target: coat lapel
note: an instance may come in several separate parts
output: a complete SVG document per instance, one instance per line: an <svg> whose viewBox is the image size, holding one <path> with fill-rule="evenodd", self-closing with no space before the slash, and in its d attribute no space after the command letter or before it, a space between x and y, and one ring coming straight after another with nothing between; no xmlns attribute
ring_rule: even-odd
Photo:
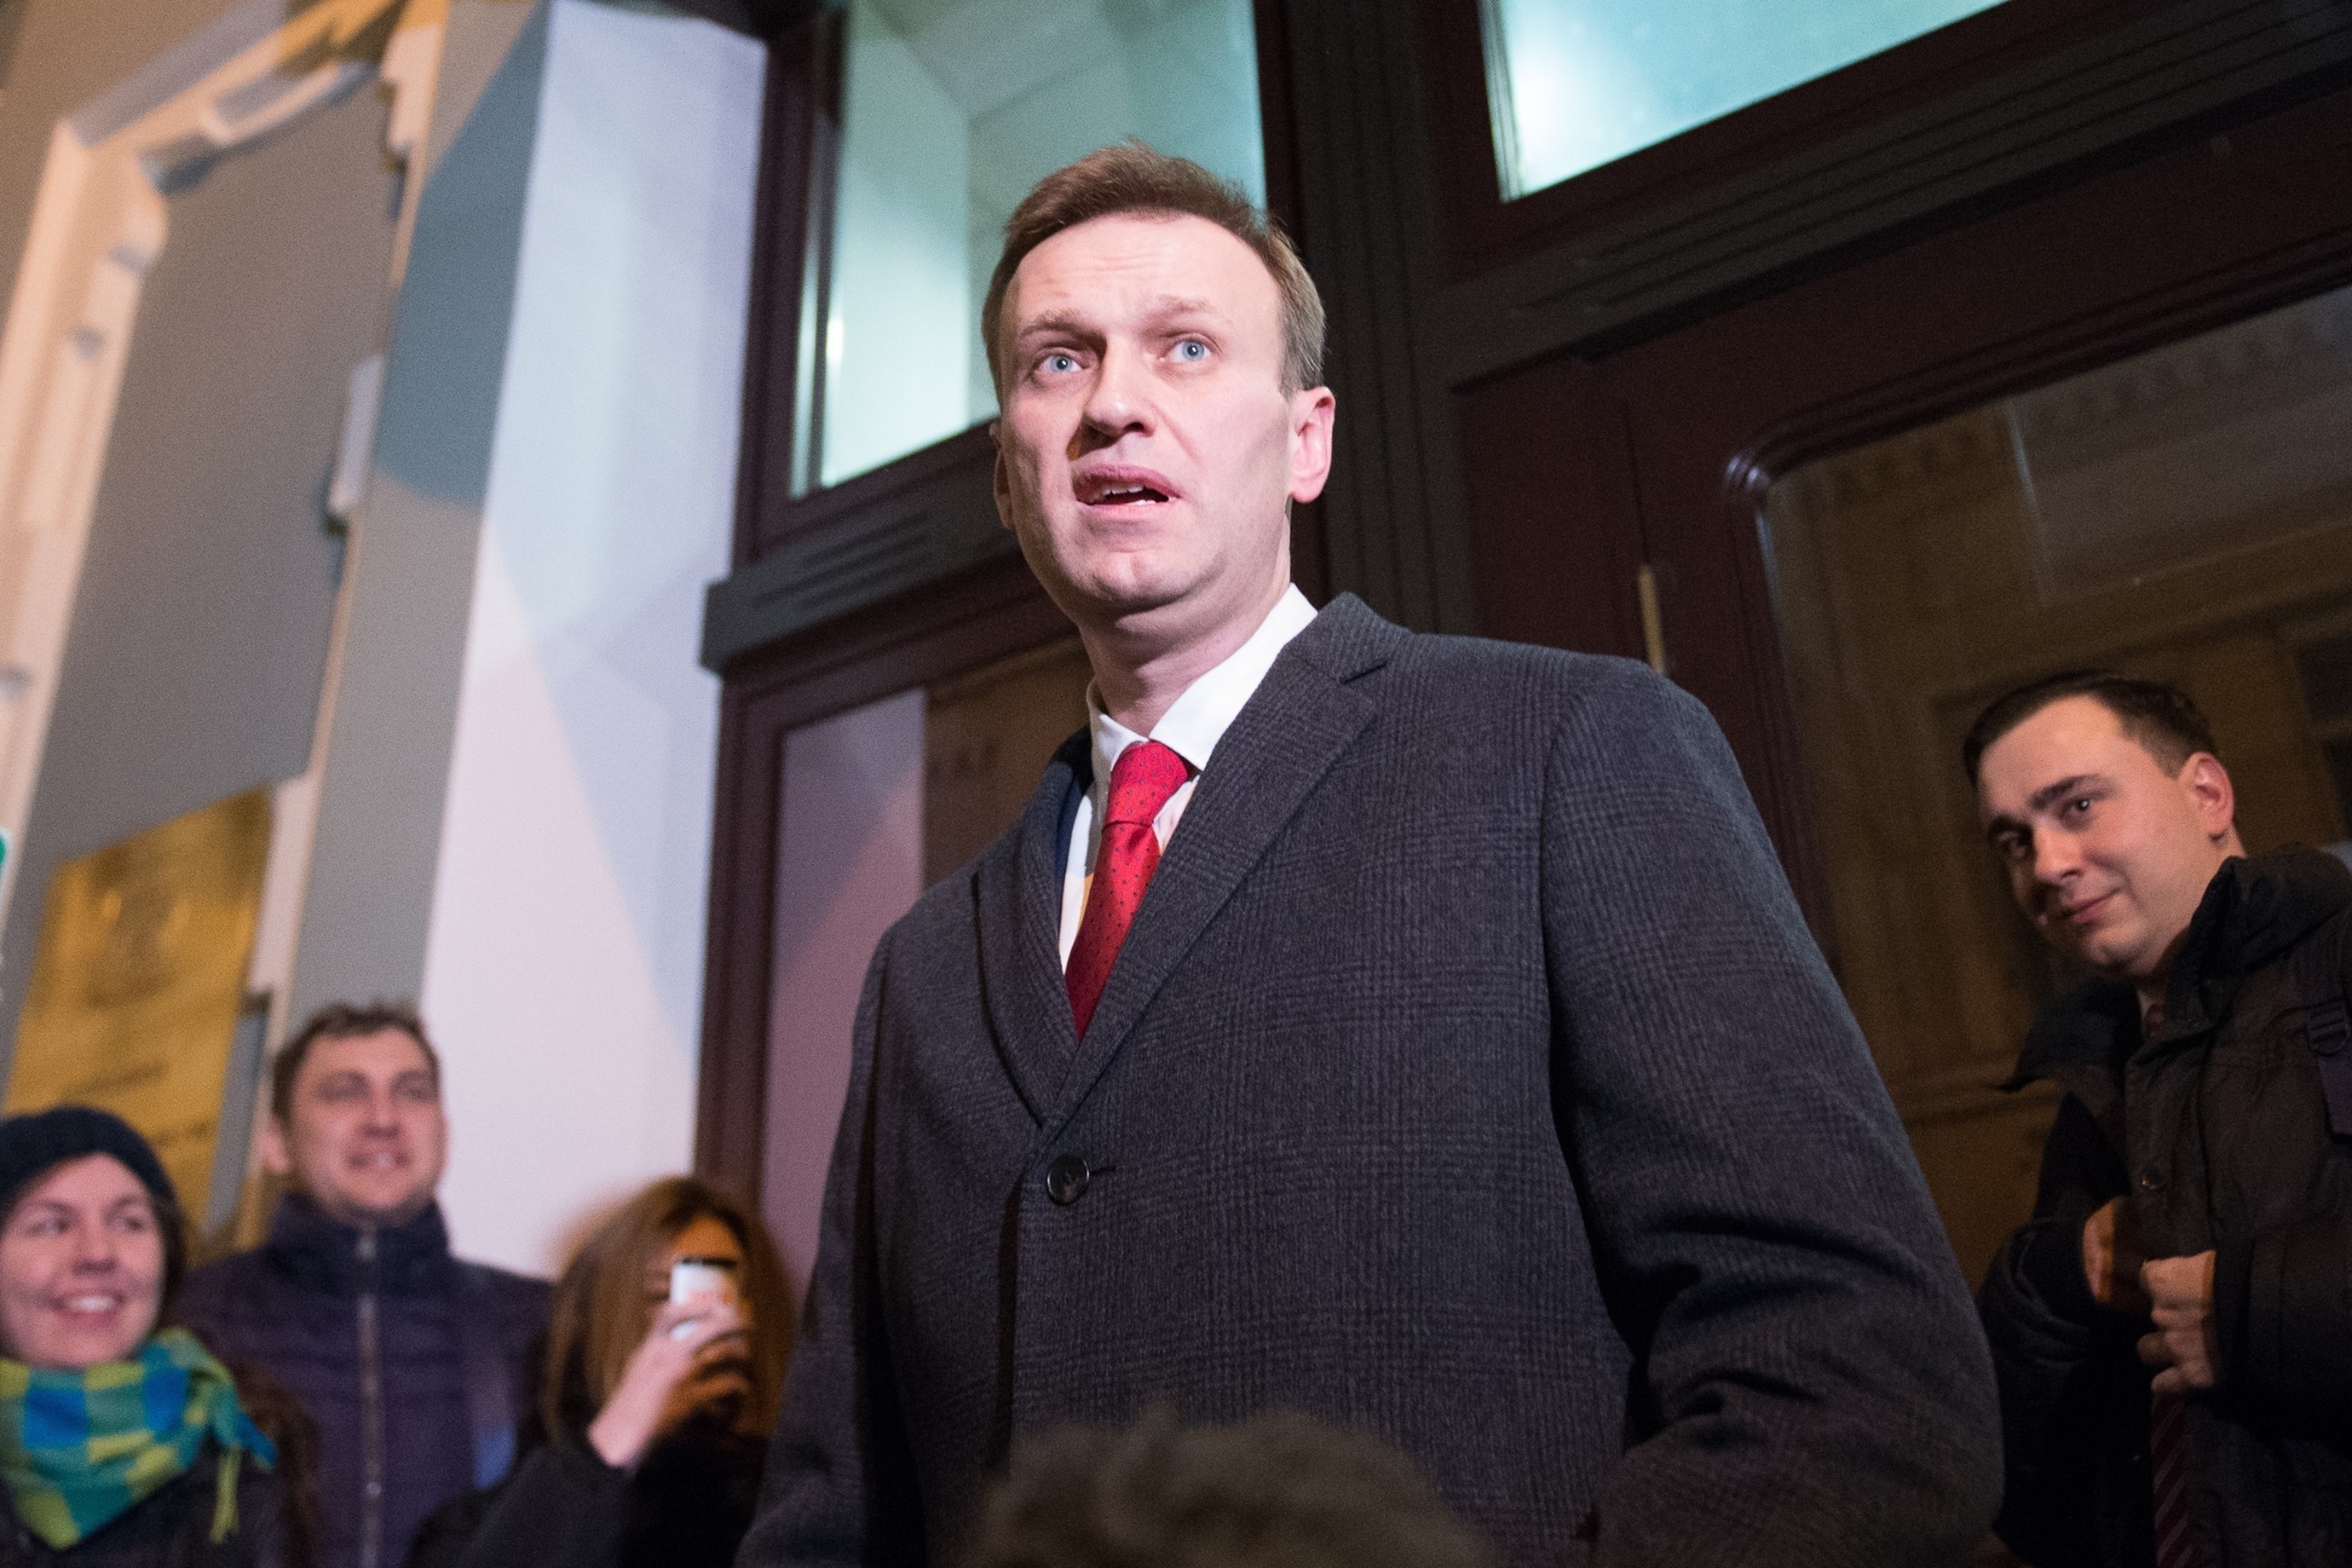
<svg viewBox="0 0 2352 1568"><path fill-rule="evenodd" d="M1053 1095L1044 1131L1053 1137L1098 1079L1158 991L1327 772L1372 720L1375 706L1348 682L1381 666L1408 634L1377 616L1351 595L1342 595L1286 647L1219 744L1157 868L1074 1062ZM1060 1020L1064 1038L1074 1030L1064 996Z"/></svg>
<svg viewBox="0 0 2352 1568"><path fill-rule="evenodd" d="M1057 752L1008 843L1001 843L983 858L974 874L983 1005L1003 1065L1034 1119L1043 1121L1078 1045L1058 956L1061 885L1057 839L1066 822L1066 801L1089 770L1091 738L1082 730Z"/></svg>

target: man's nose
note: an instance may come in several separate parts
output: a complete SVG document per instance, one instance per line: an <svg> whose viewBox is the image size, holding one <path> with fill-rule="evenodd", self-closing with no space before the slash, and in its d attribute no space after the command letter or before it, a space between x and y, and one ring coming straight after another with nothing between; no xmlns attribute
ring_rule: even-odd
<svg viewBox="0 0 2352 1568"><path fill-rule="evenodd" d="M2047 885L2056 885L2079 868L2081 862L2079 849L2072 836L2045 829L2035 829L2033 837L2033 869L2036 881Z"/></svg>
<svg viewBox="0 0 2352 1568"><path fill-rule="evenodd" d="M1147 369L1139 353L1114 344L1105 350L1088 394L1085 410L1086 424L1103 438L1113 439L1131 430L1150 428L1153 416Z"/></svg>

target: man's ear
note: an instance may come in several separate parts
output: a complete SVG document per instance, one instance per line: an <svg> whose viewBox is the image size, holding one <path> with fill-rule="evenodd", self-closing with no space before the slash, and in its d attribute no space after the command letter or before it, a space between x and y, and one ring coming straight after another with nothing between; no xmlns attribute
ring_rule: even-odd
<svg viewBox="0 0 2352 1568"><path fill-rule="evenodd" d="M1322 491L1328 479L1333 458L1333 436L1336 415L1336 398L1328 388L1319 386L1297 392L1290 396L1291 436L1289 499L1300 502L1313 501Z"/></svg>
<svg viewBox="0 0 2352 1568"><path fill-rule="evenodd" d="M987 426L994 451L992 472L992 494L1002 526L1009 531L1014 528L1012 502L1011 480L1001 432L1001 419L992 419Z"/></svg>
<svg viewBox="0 0 2352 1568"><path fill-rule="evenodd" d="M295 1171L287 1130L281 1119L274 1113L264 1116L259 1131L260 1152L263 1167L269 1174L283 1179L290 1178Z"/></svg>
<svg viewBox="0 0 2352 1568"><path fill-rule="evenodd" d="M2234 789L2224 765L2210 753L2200 752L2189 756L2177 778L2189 795L2203 833L2218 844L2234 833Z"/></svg>

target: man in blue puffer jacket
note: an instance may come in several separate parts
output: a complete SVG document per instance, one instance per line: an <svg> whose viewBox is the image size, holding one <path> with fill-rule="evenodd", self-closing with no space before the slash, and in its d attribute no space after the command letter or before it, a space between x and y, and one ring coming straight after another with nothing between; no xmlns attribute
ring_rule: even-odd
<svg viewBox="0 0 2352 1568"><path fill-rule="evenodd" d="M453 1258L435 1194L447 1152L438 1061L414 1012L396 1006L333 1005L311 1018L273 1063L271 1113L261 1131L264 1163L292 1183L263 1246L191 1272L178 1301L177 1317L226 1361L259 1366L294 1394L319 1428L318 1492L323 1568L398 1568L417 1524L446 1500L502 1476L513 1453L516 1421L528 1405L530 1354L546 1323L547 1284Z"/></svg>

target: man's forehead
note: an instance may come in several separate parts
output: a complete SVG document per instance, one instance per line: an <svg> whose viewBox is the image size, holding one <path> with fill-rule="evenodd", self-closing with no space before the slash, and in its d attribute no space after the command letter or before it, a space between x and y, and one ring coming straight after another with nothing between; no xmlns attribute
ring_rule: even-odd
<svg viewBox="0 0 2352 1568"><path fill-rule="evenodd" d="M2118 717L2097 699L2079 696L2058 700L2027 717L1987 747L1979 767L1981 803L1986 810L2024 808L2035 794L2068 778L2131 769L2136 758L2154 762L2126 731Z"/></svg>
<svg viewBox="0 0 2352 1568"><path fill-rule="evenodd" d="M1076 224L1046 238L1024 257L1008 287L1008 318L1016 332L1038 318L1077 314L1149 312L1243 313L1263 307L1279 310L1279 290L1263 260L1238 237L1213 222L1188 214L1115 214Z"/></svg>
<svg viewBox="0 0 2352 1568"><path fill-rule="evenodd" d="M2078 695L2058 699L2021 721L1986 750L1989 762L1998 753L2015 758L2053 759L2067 755L2105 754L2118 743L2132 744L2117 714L2094 696Z"/></svg>
<svg viewBox="0 0 2352 1568"><path fill-rule="evenodd" d="M302 1065L302 1077L335 1072L362 1072L373 1069L395 1074L415 1070L429 1071L432 1066L423 1045L404 1029L389 1027L362 1035L324 1037L313 1042Z"/></svg>

